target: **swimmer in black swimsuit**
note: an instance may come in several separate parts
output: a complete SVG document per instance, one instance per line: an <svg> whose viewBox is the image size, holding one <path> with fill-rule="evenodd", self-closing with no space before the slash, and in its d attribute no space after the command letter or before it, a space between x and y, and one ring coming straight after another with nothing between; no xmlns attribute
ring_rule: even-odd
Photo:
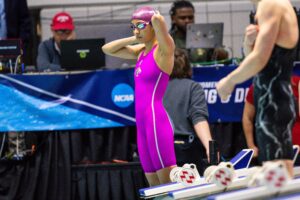
<svg viewBox="0 0 300 200"><path fill-rule="evenodd" d="M232 92L236 84L241 83L254 76L254 90L255 106L257 111L255 129L259 160L262 161L284 161L291 176L293 175L292 150L291 132L296 114L295 109L290 82L293 64L296 54L296 48L298 41L299 34L296 14L289 0L253 0L257 5L256 20L258 25L249 25L246 30L244 45L245 52L248 54L239 67L227 76L218 82L217 89L219 94L222 99L226 99Z"/></svg>
<svg viewBox="0 0 300 200"><path fill-rule="evenodd" d="M265 149L258 154L259 161L265 161L279 159L292 159L293 155L291 133L296 115L294 98L290 82L291 72L292 74L293 61L296 55L296 48L288 49L275 45L272 55L264 69L254 78L254 104L257 109L255 128L256 127L255 136L259 149L263 148Z"/></svg>

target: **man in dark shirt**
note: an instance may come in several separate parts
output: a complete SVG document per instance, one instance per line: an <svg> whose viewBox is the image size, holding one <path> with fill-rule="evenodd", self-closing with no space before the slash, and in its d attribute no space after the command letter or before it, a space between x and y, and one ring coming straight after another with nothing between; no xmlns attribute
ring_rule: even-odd
<svg viewBox="0 0 300 200"><path fill-rule="evenodd" d="M60 42L63 40L71 40L76 38L75 31L74 32L75 27L73 23L73 19L70 14L69 14L65 12L60 12L55 15L52 20L51 29L53 37L41 43L40 44L38 49L37 64L38 71L60 71L61 69L61 65L60 60L61 56L60 47L61 49Z"/></svg>
<svg viewBox="0 0 300 200"><path fill-rule="evenodd" d="M195 23L195 11L194 7L192 3L186 0L176 0L172 5L170 12L172 23L170 34L173 38L177 48L186 49L186 29L188 24ZM222 48L208 49L204 49L198 48L196 49L189 49L188 52L189 58L191 62L205 62L217 60L222 60L228 58L228 52Z"/></svg>

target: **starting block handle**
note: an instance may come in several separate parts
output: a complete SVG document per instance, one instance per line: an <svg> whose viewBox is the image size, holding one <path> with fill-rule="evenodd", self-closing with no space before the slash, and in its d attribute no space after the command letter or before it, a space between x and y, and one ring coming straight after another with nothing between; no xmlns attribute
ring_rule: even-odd
<svg viewBox="0 0 300 200"><path fill-rule="evenodd" d="M217 142L214 140L210 140L209 143L209 155L210 165L218 165L219 163L219 158L218 160L219 155L218 146Z"/></svg>

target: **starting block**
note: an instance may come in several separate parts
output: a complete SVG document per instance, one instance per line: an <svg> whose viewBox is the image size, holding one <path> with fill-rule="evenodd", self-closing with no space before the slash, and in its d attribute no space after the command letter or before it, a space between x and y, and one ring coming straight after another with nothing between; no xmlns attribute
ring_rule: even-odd
<svg viewBox="0 0 300 200"><path fill-rule="evenodd" d="M237 176L241 176L239 170L244 169L248 169L249 166L253 156L254 151L251 149L244 149L238 154L228 162L221 162L219 165L215 166L211 166L206 169L204 173L205 180L209 183L215 183L217 186L222 187L226 187L230 185L235 177Z"/></svg>
<svg viewBox="0 0 300 200"><path fill-rule="evenodd" d="M225 191L229 191L233 190L242 189L247 187L249 183L249 177L245 176L241 176L243 177L238 177L232 181L232 183L227 187L226 188L217 186L216 184L209 184L191 187L173 191L168 193L168 196L172 199L184 199L188 198L189 199L194 197L201 198L199 197L204 197L215 194L220 193ZM300 176L300 167L295 167L294 170L295 177ZM265 186L259 186L261 187L256 187L258 188L263 187L271 193L278 191L279 190L273 190L269 188L271 187ZM254 174L255 172L258 168L256 167L252 167L254 168L249 168L249 174ZM287 185L294 180L289 180L285 185ZM232 198L230 200L235 199L234 197L230 197ZM245 189L243 190L247 190L249 189Z"/></svg>
<svg viewBox="0 0 300 200"><path fill-rule="evenodd" d="M284 186L291 178L289 175L287 170L283 162L275 162L277 163L271 162L268 162L264 163L263 167L258 168L254 174L250 175L250 180L249 178L248 186L252 187L259 186L266 186L271 190L277 190Z"/></svg>
<svg viewBox="0 0 300 200"><path fill-rule="evenodd" d="M268 180L271 176L272 178L269 183L261 182L263 183L257 183L260 187L257 188L264 187L271 193L282 189L279 187L283 187L293 180L287 181L286 177L288 177L279 165L274 165L265 166L265 168L258 167L254 167L245 169L241 169L235 170L236 178L232 180L232 183L226 187L221 187L217 184L212 184L200 185L169 192L168 195L171 199L182 199L194 197L203 197L222 192L226 190L232 190L241 189L249 186L249 182L251 178L256 176L256 175L261 169L264 175L263 180ZM295 177L300 176L300 167L295 167L294 170ZM294 158L297 157L299 150L299 146L294 146ZM265 186L261 186L261 184L266 184ZM231 199L235 199L235 197L231 197ZM276 181L279 180L279 182Z"/></svg>
<svg viewBox="0 0 300 200"><path fill-rule="evenodd" d="M228 193L220 195L214 195L207 198L209 200L232 200L232 199L236 200L240 200L245 199L246 196L248 200L249 199L260 199L268 197L277 196L281 194L286 194L294 192L299 192L300 188L300 179L295 179L290 181L278 191L271 190L266 186L257 187L253 188L248 188L243 190L237 191L228 192Z"/></svg>
<svg viewBox="0 0 300 200"><path fill-rule="evenodd" d="M293 162L295 163L299 154L299 149L300 149L299 145L293 145L293 153L294 157L293 158Z"/></svg>
<svg viewBox="0 0 300 200"><path fill-rule="evenodd" d="M172 182L176 182L181 183L186 186L191 186L195 184L200 183L200 176L197 169L195 164L184 164L183 167L176 167L171 170L170 175L170 179Z"/></svg>
<svg viewBox="0 0 300 200"><path fill-rule="evenodd" d="M140 196L142 198L151 198L157 196L161 196L166 194L171 191L178 190L185 188L189 186L195 187L207 184L207 182L204 178L199 176L198 172L193 174L198 174L197 179L195 176L193 179L194 181L190 183L180 180L177 182L175 182L147 188L143 188L139 190ZM230 160L230 162L232 165L237 171L238 176L242 176L247 172L243 170L249 167L254 151L251 149L243 149L242 151L238 153L235 157ZM186 170L194 165L190 164L187 164L189 165L184 165L183 168L179 167L175 168L171 171L170 176L171 180L175 181L176 178L172 178L173 176L177 176L177 180L178 180L178 176L181 172L182 177L185 177L186 173L187 172L191 173L191 170ZM185 179L188 180L190 179Z"/></svg>
<svg viewBox="0 0 300 200"><path fill-rule="evenodd" d="M207 183L215 183L217 186L222 187L226 187L231 184L231 183L235 176L235 172L233 166L231 162L222 162L217 166L211 166L206 169L204 173L204 176Z"/></svg>

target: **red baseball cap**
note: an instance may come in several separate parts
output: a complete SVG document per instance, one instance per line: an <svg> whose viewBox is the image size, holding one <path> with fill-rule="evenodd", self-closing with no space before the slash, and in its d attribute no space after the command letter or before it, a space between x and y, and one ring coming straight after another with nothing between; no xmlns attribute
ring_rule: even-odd
<svg viewBox="0 0 300 200"><path fill-rule="evenodd" d="M68 13L64 12L59 12L61 13L58 13L53 17L51 27L52 30L74 30L73 18Z"/></svg>

